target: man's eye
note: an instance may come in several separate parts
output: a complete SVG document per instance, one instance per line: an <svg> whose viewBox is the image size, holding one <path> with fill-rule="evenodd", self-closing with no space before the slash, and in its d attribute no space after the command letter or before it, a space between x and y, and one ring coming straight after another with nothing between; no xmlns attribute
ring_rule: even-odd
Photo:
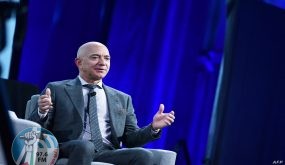
<svg viewBox="0 0 285 165"><path fill-rule="evenodd" d="M91 56L91 59L98 59L100 57L96 56Z"/></svg>

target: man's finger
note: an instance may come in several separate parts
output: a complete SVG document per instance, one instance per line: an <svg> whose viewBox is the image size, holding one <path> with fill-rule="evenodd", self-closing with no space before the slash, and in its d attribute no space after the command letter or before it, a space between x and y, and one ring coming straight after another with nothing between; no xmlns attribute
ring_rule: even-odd
<svg viewBox="0 0 285 165"><path fill-rule="evenodd" d="M45 92L46 95L50 97L51 96L51 92L49 88L47 88Z"/></svg>
<svg viewBox="0 0 285 165"><path fill-rule="evenodd" d="M160 104L158 113L160 114L163 113L164 109L164 104Z"/></svg>
<svg viewBox="0 0 285 165"><path fill-rule="evenodd" d="M47 103L51 103L51 98L45 97L47 98L42 98L41 101L42 103L46 102Z"/></svg>
<svg viewBox="0 0 285 165"><path fill-rule="evenodd" d="M172 123L174 122L174 119L170 117L167 117L167 120Z"/></svg>
<svg viewBox="0 0 285 165"><path fill-rule="evenodd" d="M170 113L169 116L170 118L175 119L175 116Z"/></svg>
<svg viewBox="0 0 285 165"><path fill-rule="evenodd" d="M50 105L44 105L43 107L42 105L42 110L45 111L49 111Z"/></svg>

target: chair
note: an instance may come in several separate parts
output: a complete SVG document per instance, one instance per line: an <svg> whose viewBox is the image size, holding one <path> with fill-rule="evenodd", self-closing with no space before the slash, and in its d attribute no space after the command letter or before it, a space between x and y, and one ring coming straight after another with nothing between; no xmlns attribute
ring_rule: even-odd
<svg viewBox="0 0 285 165"><path fill-rule="evenodd" d="M11 119L11 122L14 128L15 133L16 135L23 130L30 127L40 127L38 128L42 127L37 123L27 120L23 119L19 119L16 115L15 112L11 111L8 111L10 119ZM8 164L5 159L5 157L3 151L2 145L0 143L0 165ZM1 136L0 139L1 141Z"/></svg>
<svg viewBox="0 0 285 165"><path fill-rule="evenodd" d="M175 165L176 155L177 155L175 152L167 150L157 149L149 149L154 155L154 164L157 165ZM26 109L25 118L27 119L32 112L36 109L38 97L41 95L33 95L29 101L27 102ZM62 158L58 160L56 164L59 165L64 165L67 163L68 159L66 158ZM92 165L112 165L108 163L98 162L92 162Z"/></svg>

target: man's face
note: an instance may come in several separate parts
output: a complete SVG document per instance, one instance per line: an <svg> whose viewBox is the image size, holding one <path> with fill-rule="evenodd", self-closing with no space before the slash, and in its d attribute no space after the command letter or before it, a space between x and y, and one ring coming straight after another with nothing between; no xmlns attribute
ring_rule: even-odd
<svg viewBox="0 0 285 165"><path fill-rule="evenodd" d="M110 57L108 49L103 45L90 44L85 46L80 50L79 55L76 59L76 64L79 69L80 75L84 80L90 83L103 79L107 74L109 70L110 66Z"/></svg>

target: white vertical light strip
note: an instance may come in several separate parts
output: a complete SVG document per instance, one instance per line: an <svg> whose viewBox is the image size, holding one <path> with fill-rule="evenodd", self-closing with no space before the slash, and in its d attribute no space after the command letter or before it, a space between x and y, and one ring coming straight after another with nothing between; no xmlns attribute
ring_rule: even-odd
<svg viewBox="0 0 285 165"><path fill-rule="evenodd" d="M1 78L8 79L10 68L11 61L12 55L12 48L13 40L15 29L16 19L16 15L15 11L13 11L11 17L6 20L6 47L1 51L0 52L0 65L2 69L2 72L0 76Z"/></svg>

